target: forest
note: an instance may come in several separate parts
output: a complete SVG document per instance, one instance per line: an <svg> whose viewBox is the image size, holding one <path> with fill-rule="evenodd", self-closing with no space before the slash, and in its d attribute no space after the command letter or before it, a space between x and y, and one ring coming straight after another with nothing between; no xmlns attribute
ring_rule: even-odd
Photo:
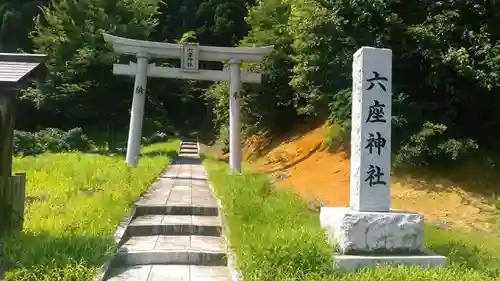
<svg viewBox="0 0 500 281"><path fill-rule="evenodd" d="M112 75L112 65L118 59L103 42L102 32L125 37L163 42L179 42L192 41L211 46L275 46L275 52L260 64L244 65L250 69L259 69L263 74L263 83L259 85L245 85L242 93L244 133L248 135L263 133L273 136L286 132L297 124L327 120L343 127L336 138L347 139L350 122L351 71L352 55L360 46L389 47L393 52L393 148L395 165L415 165L448 164L481 150L495 156L500 120L500 99L498 85L500 77L500 5L497 1L459 0L432 1L428 0L403 1L397 0L267 0L255 1L233 0L166 0L36 0L30 1L0 0L0 52L46 53L45 74L21 93L16 126L16 153L28 154L65 149L69 147L86 149L93 134L104 135L110 149L116 149L128 128L133 79ZM145 135L160 131L167 134L184 131L201 130L226 143L228 138L228 103L227 84L167 79L150 79L148 84L145 127ZM203 63L202 68L219 69L223 64ZM79 139L77 144L56 143L62 139ZM156 63L173 64L177 62L163 61Z"/></svg>

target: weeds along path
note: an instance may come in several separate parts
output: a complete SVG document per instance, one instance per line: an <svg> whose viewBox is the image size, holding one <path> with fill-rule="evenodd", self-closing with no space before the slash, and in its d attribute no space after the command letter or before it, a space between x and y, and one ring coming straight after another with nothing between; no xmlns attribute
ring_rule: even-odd
<svg viewBox="0 0 500 281"><path fill-rule="evenodd" d="M165 143L155 144L143 148L139 167L132 169L127 168L122 155L115 155L92 153L48 153L34 157L16 158L14 164L15 172L22 171L27 172L27 203L25 217L24 231L2 238L0 244L0 263L9 268L4 277L6 281L59 280L86 281L91 280L97 268L104 263L114 244L114 231L125 215L129 213L131 204L147 189L149 185L169 163L180 143L176 140Z"/></svg>

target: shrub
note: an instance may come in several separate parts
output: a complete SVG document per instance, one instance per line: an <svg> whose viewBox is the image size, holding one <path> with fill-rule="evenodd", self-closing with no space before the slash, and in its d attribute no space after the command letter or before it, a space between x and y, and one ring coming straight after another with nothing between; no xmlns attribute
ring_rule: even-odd
<svg viewBox="0 0 500 281"><path fill-rule="evenodd" d="M74 150L87 151L92 149L96 146L95 145L83 131L81 128L74 128L65 133L65 141L69 147L70 150Z"/></svg>
<svg viewBox="0 0 500 281"><path fill-rule="evenodd" d="M229 151L229 129L228 125L222 125L219 130L218 136L218 140L222 143L222 152L224 153L228 153Z"/></svg>
<svg viewBox="0 0 500 281"><path fill-rule="evenodd" d="M335 123L330 125L328 134L323 142L323 146L328 149L335 150L341 148L346 145L349 145L350 135L350 125L347 121L343 123L345 124L341 125Z"/></svg>
<svg viewBox="0 0 500 281"><path fill-rule="evenodd" d="M13 138L13 150L14 154L19 155L34 155L42 153L43 149L42 145L38 142L36 138L35 133L20 131L15 131Z"/></svg>
<svg viewBox="0 0 500 281"><path fill-rule="evenodd" d="M95 144L83 132L82 128L75 128L66 132L60 129L54 128L46 128L46 129L36 132L15 131L13 139L14 150L14 154L23 156L40 154L46 152L56 152L79 151L87 151L95 148Z"/></svg>
<svg viewBox="0 0 500 281"><path fill-rule="evenodd" d="M410 136L408 140L402 142L402 144L397 152L394 163L397 166L412 166L416 167L430 164L431 163L436 163L438 159L443 163L449 162L449 160L455 160L466 155L469 152L478 148L477 143L471 139L464 139L446 138L445 134L448 127L442 124L437 124L429 122L425 122L420 131Z"/></svg>

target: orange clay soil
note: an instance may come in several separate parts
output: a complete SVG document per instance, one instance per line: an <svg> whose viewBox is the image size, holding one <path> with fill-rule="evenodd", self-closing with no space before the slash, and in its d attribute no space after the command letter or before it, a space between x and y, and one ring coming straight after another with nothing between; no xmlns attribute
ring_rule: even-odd
<svg viewBox="0 0 500 281"><path fill-rule="evenodd" d="M321 148L322 143L328 133L328 128L323 126L304 133L273 144L264 137L253 137L247 140L244 149L244 157L248 162L251 170L275 174L278 181L278 186L282 188L292 188L303 197L310 200L321 200L325 206L349 206L349 164L348 155L343 151L331 153ZM440 177L423 173L418 176L398 175L391 175L391 208L407 210L424 214L427 221L432 221L441 225L457 227L468 230L491 231L494 226L491 214L494 208L486 203L485 198L473 192L465 192L475 186L484 186L484 183L465 178L450 180L446 177ZM263 147L269 147L268 151L263 151Z"/></svg>

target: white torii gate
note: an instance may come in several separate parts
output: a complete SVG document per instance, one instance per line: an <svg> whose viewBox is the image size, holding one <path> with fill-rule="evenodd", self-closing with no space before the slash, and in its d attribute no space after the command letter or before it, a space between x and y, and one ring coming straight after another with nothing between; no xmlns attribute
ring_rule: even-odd
<svg viewBox="0 0 500 281"><path fill-rule="evenodd" d="M200 46L196 43L175 44L131 39L119 37L104 33L104 40L112 45L113 49L117 54L130 55L136 55L137 63L131 62L127 65L123 64L114 64L113 73L119 75L135 76L134 94L132 104L127 149L126 162L129 167L137 167L140 149L145 100L147 77L155 77L185 79L219 81L229 81L229 117L230 167L237 172L241 172L240 109L240 94L241 83L261 83L261 74L247 72L240 69L242 61L258 62L262 61L264 57L272 52L274 47L270 46L253 48ZM181 60L181 68L159 67L153 63L149 64L150 58L172 58ZM229 63L229 67L221 71L215 70L205 70L199 69L199 60L206 61L220 61Z"/></svg>

